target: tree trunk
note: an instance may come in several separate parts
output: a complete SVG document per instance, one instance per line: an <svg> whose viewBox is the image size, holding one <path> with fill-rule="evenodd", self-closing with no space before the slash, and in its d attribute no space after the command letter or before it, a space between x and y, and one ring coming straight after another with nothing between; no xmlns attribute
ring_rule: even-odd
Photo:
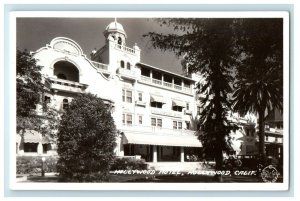
<svg viewBox="0 0 300 201"><path fill-rule="evenodd" d="M222 170L223 160L223 153L222 149L217 149L216 151L215 160L216 164L215 169L215 171L220 171ZM222 175L215 175L213 180L215 181L213 182L223 182L223 178Z"/></svg>
<svg viewBox="0 0 300 201"><path fill-rule="evenodd" d="M259 153L263 158L264 160L265 156L265 139L264 126L265 128L264 121L264 111L260 111L259 114Z"/></svg>

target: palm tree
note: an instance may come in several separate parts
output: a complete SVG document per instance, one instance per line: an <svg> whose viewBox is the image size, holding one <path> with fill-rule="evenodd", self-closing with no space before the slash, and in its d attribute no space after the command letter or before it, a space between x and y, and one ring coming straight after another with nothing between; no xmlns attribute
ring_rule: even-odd
<svg viewBox="0 0 300 201"><path fill-rule="evenodd" d="M264 125L266 116L276 108L282 111L283 103L283 77L282 40L283 24L282 19L245 19L236 25L237 45L241 52L240 65L237 67L236 78L234 85L233 102L233 109L242 115L246 115L248 112L257 114L259 119L259 153L263 156L265 156L265 148L264 141L265 137L264 132Z"/></svg>

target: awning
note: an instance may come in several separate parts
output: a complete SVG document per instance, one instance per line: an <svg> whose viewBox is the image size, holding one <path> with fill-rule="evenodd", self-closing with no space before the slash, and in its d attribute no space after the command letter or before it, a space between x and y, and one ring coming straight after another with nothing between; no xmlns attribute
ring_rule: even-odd
<svg viewBox="0 0 300 201"><path fill-rule="evenodd" d="M185 102L178 100L172 100L172 104L173 106L177 106L185 108L186 106Z"/></svg>
<svg viewBox="0 0 300 201"><path fill-rule="evenodd" d="M172 135L152 134L146 134L128 133L124 133L123 144L133 144L150 145L169 146L190 147L202 147L201 143L195 135Z"/></svg>
<svg viewBox="0 0 300 201"><path fill-rule="evenodd" d="M43 136L38 132L34 130L26 130L24 134L24 143L38 143L42 142L42 144L46 144L51 142L50 141L48 137L44 136Z"/></svg>
<svg viewBox="0 0 300 201"><path fill-rule="evenodd" d="M162 96L152 95L151 94L150 101L151 102L156 102L165 103L165 101L163 97Z"/></svg>

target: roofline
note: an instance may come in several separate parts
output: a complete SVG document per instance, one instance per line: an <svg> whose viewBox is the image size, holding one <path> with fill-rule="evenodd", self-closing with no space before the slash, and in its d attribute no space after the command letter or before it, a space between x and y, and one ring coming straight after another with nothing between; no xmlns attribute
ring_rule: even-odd
<svg viewBox="0 0 300 201"><path fill-rule="evenodd" d="M136 64L139 65L139 64L144 66L149 67L153 69L155 69L166 73L171 74L184 79L191 81L196 82L196 81L192 79L179 74L174 73L160 68L152 66L151 65L139 62Z"/></svg>

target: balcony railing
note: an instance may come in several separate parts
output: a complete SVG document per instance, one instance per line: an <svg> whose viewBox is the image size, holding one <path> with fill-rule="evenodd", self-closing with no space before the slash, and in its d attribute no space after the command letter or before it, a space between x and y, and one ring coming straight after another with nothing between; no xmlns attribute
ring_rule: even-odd
<svg viewBox="0 0 300 201"><path fill-rule="evenodd" d="M123 125L121 128L121 130L125 131L129 131L137 133L141 132L144 134L148 134L146 133L153 134L157 134L182 135L195 135L196 133L196 131L181 129L175 129L165 128L153 126L149 126L133 125Z"/></svg>
<svg viewBox="0 0 300 201"><path fill-rule="evenodd" d="M126 69L124 68L118 68L118 73L122 76L133 79L136 79L136 75L135 71Z"/></svg>
<svg viewBox="0 0 300 201"><path fill-rule="evenodd" d="M152 78L152 83L158 85L162 85L162 81L157 79Z"/></svg>
<svg viewBox="0 0 300 201"><path fill-rule="evenodd" d="M71 92L78 93L83 93L84 91L88 86L88 85L77 82L66 80L54 78L48 78L51 84L50 88L55 90Z"/></svg>
<svg viewBox="0 0 300 201"><path fill-rule="evenodd" d="M186 110L183 112L187 115L192 115L192 111L190 110Z"/></svg>
<svg viewBox="0 0 300 201"><path fill-rule="evenodd" d="M144 106L145 107L146 106L146 102L144 101L137 101L139 100L135 101L135 104L140 106Z"/></svg>
<svg viewBox="0 0 300 201"><path fill-rule="evenodd" d="M135 54L136 52L134 51L136 50L122 45L116 44L115 43L115 48L126 52L128 53Z"/></svg>
<svg viewBox="0 0 300 201"><path fill-rule="evenodd" d="M192 93L192 88L184 87L180 86L182 85L177 85L172 83L163 81L158 79L152 78L152 79L149 77L141 75L141 77L140 82L150 84L158 85L164 88L169 89L173 89L177 91L181 91L185 93L190 94Z"/></svg>
<svg viewBox="0 0 300 201"><path fill-rule="evenodd" d="M95 66L93 67L95 67L99 70L105 73L108 73L108 65L101 63L93 61L90 62Z"/></svg>
<svg viewBox="0 0 300 201"><path fill-rule="evenodd" d="M178 112L167 111L162 109L151 109L151 113L153 114L165 116L180 118L182 118L182 114Z"/></svg>

